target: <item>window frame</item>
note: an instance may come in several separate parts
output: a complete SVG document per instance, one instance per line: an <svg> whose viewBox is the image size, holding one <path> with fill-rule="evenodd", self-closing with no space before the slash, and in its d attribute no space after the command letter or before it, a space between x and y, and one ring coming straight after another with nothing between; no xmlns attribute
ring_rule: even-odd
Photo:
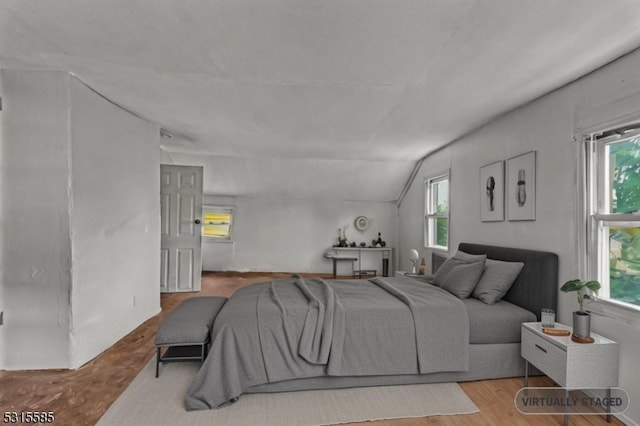
<svg viewBox="0 0 640 426"><path fill-rule="evenodd" d="M577 200L582 204L582 225L584 230L583 255L579 262L579 269L585 274L587 279L595 279L602 283L603 288L593 298L596 303L587 304L589 311L631 323L640 324L640 306L615 299L609 297L609 237L608 229L612 224L622 227L640 227L640 216L636 214L609 212L609 175L610 157L607 151L607 146L640 137L640 130L633 131L619 135L609 129L604 129L580 135L582 143L579 167L580 181L582 185L582 199ZM640 124L633 126L625 126L618 129L633 127L640 129Z"/></svg>
<svg viewBox="0 0 640 426"><path fill-rule="evenodd" d="M424 246L425 248L447 252L449 251L450 239L451 188L450 169L446 170L424 178L425 197L424 202L424 221L423 225L424 237ZM447 210L446 215L441 215L437 214L437 208L436 195L434 189L435 185L445 181L447 182ZM437 223L438 219L447 219L446 238L446 246L437 245L437 232L433 231L437 228Z"/></svg>
<svg viewBox="0 0 640 426"><path fill-rule="evenodd" d="M236 217L235 219L236 210L235 206L221 205L203 205L202 210L202 216L201 237L203 242L208 243L233 243L234 232ZM228 236L222 237L208 236L204 234L205 225L204 220L206 213L222 213L222 212L230 214L230 223Z"/></svg>

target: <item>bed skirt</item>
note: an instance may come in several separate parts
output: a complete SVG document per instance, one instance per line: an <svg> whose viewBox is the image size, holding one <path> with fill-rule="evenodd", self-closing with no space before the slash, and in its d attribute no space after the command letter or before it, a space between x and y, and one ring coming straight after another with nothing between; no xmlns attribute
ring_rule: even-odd
<svg viewBox="0 0 640 426"><path fill-rule="evenodd" d="M524 376L525 362L521 355L521 343L509 343L507 344L481 344L469 345L469 370L460 372L449 372L418 375L351 376L326 376L289 380L250 387L244 393L258 393L326 389L332 389L371 386L434 383L459 382Z"/></svg>

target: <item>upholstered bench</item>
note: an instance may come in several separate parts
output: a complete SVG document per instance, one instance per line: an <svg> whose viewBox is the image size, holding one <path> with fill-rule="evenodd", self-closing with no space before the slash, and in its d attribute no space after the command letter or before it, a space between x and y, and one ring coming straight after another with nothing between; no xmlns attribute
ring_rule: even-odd
<svg viewBox="0 0 640 426"><path fill-rule="evenodd" d="M203 362L207 355L210 332L215 318L227 300L225 297L208 297L194 297L185 300L164 318L158 328L155 340L155 345L157 349L156 364L156 377L158 377L160 363L180 361L199 361ZM164 347L168 348L162 353Z"/></svg>

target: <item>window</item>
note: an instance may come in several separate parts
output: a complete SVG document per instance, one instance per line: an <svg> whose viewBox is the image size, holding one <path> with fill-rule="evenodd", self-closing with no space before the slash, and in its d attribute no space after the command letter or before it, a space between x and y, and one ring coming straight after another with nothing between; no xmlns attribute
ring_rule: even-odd
<svg viewBox="0 0 640 426"><path fill-rule="evenodd" d="M202 234L204 241L213 242L227 242L232 240L234 208L232 207L204 206L203 209L203 219Z"/></svg>
<svg viewBox="0 0 640 426"><path fill-rule="evenodd" d="M631 308L640 309L640 130L640 126L635 126L590 136L587 141L587 178L586 185L587 189L588 253L588 275L601 281L602 288L598 293L598 297Z"/></svg>
<svg viewBox="0 0 640 426"><path fill-rule="evenodd" d="M425 247L439 249L447 251L448 247L449 223L449 172L447 172L425 179L426 188L425 189Z"/></svg>

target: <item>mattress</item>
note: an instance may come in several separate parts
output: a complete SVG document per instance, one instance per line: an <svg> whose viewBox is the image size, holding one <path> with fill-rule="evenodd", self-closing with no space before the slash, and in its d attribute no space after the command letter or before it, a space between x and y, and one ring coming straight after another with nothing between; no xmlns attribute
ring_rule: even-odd
<svg viewBox="0 0 640 426"><path fill-rule="evenodd" d="M462 299L468 313L469 323L469 344L489 344L512 343L519 343L521 334L521 324L524 322L537 322L536 314L524 308L518 306L505 300L501 300L491 305L485 303L472 297ZM428 275L424 276L411 276L406 278L419 281L425 285L434 285L432 282L433 276Z"/></svg>
<svg viewBox="0 0 640 426"><path fill-rule="evenodd" d="M485 344L516 343L520 342L521 332L521 324L525 322L535 322L537 318L535 314L523 308L503 300L491 305L486 304L474 298L462 299L462 301L467 309L469 320L469 344Z"/></svg>

